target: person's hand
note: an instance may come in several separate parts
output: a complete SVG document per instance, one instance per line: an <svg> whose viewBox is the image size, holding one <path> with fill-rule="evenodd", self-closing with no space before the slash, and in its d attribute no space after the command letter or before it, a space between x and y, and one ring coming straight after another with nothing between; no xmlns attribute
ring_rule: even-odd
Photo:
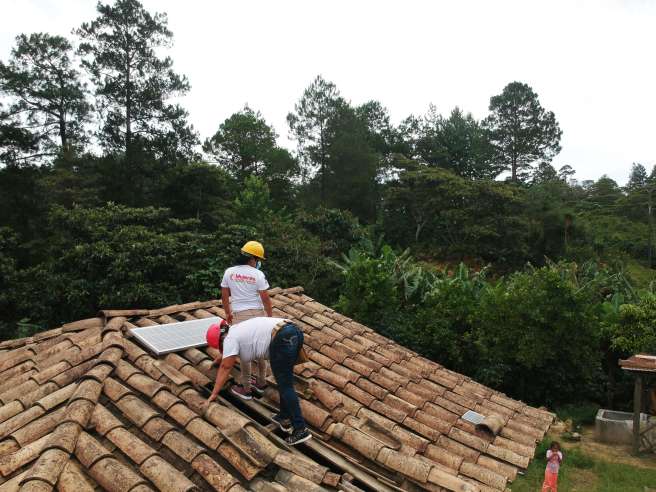
<svg viewBox="0 0 656 492"><path fill-rule="evenodd" d="M205 403L205 409L206 411L208 407L209 408L210 403L217 399L217 394L213 393L208 397L208 398Z"/></svg>
<svg viewBox="0 0 656 492"><path fill-rule="evenodd" d="M233 315L232 313L228 313L226 319L227 323L230 325L234 324L233 323Z"/></svg>

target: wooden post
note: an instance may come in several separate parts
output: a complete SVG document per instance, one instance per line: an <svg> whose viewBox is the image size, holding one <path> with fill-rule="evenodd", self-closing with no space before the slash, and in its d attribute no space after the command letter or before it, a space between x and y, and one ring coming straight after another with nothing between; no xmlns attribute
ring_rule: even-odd
<svg viewBox="0 0 656 492"><path fill-rule="evenodd" d="M642 376L639 372L635 372L636 376L634 388L634 404L633 427L633 452L636 456L639 452L640 446L640 426L642 406L642 382L643 384Z"/></svg>

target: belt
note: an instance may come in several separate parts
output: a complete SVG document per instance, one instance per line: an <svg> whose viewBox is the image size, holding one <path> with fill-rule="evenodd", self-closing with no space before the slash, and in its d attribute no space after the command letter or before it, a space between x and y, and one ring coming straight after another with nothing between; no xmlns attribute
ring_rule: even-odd
<svg viewBox="0 0 656 492"><path fill-rule="evenodd" d="M305 350L303 346L301 346L296 360L294 365L302 364L308 361L309 359ZM294 324L288 320L283 320L277 324L273 329L271 335L272 341L278 333L281 328L289 324Z"/></svg>
<svg viewBox="0 0 656 492"><path fill-rule="evenodd" d="M272 331L271 335L271 339L273 340L281 328L286 325L291 323L290 321L286 320L282 320L282 321L276 324Z"/></svg>

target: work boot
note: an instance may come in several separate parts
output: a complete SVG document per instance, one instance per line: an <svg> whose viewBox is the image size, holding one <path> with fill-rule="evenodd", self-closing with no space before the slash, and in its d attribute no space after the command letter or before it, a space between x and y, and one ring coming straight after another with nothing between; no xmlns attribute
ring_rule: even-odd
<svg viewBox="0 0 656 492"><path fill-rule="evenodd" d="M307 428L302 428L304 429L294 430L292 434L286 438L285 437L285 442L289 445L296 445L303 442L307 441L312 438L312 435Z"/></svg>
<svg viewBox="0 0 656 492"><path fill-rule="evenodd" d="M231 387L231 393L235 395L244 400L250 400L252 399L252 395L251 391L247 390L242 386L244 385L236 384Z"/></svg>

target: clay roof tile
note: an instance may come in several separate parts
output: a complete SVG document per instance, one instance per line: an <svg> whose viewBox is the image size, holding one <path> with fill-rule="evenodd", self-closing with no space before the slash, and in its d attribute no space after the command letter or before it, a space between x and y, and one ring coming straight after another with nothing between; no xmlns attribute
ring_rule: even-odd
<svg viewBox="0 0 656 492"><path fill-rule="evenodd" d="M134 423L140 428L144 426L151 418L159 416L159 413L146 403L144 402L136 396L132 395L126 395L118 401L114 403L128 419Z"/></svg>
<svg viewBox="0 0 656 492"><path fill-rule="evenodd" d="M29 443L34 441L51 432L60 422L66 411L64 406L52 411L22 427L11 434L11 436L20 446L24 446Z"/></svg>
<svg viewBox="0 0 656 492"><path fill-rule="evenodd" d="M57 488L58 492L92 492L96 489L97 485L82 469L78 463L74 460L69 460L60 474L57 484Z"/></svg>
<svg viewBox="0 0 656 492"><path fill-rule="evenodd" d="M131 393L130 389L120 383L114 379L109 376L104 382L103 391L106 396L111 400L115 402L118 401L126 395Z"/></svg>
<svg viewBox="0 0 656 492"><path fill-rule="evenodd" d="M93 379L86 379L79 383L76 388L74 392L70 398L72 402L77 399L84 399L94 403L97 402L100 395L102 391L102 384L97 381Z"/></svg>
<svg viewBox="0 0 656 492"><path fill-rule="evenodd" d="M214 450L217 449L223 440L222 435L217 431L215 427L207 423L206 421L199 417L200 418L195 418L190 421L185 428L188 433L192 435L207 447Z"/></svg>
<svg viewBox="0 0 656 492"><path fill-rule="evenodd" d="M401 410L395 409L384 403L378 400L374 400L369 406L370 409L388 417L396 422L401 423L407 416L407 414Z"/></svg>
<svg viewBox="0 0 656 492"><path fill-rule="evenodd" d="M363 405L368 407L377 399L372 395L363 390L351 383L349 383L341 390L347 395L354 399Z"/></svg>
<svg viewBox="0 0 656 492"><path fill-rule="evenodd" d="M156 441L160 441L166 434L175 427L167 421L162 418L157 417L149 420L142 428L143 432L147 435L152 439Z"/></svg>
<svg viewBox="0 0 656 492"><path fill-rule="evenodd" d="M160 490L164 490L174 492L192 492L200 489L184 475L174 467L159 456L152 456L141 464L140 469L141 473L147 477Z"/></svg>
<svg viewBox="0 0 656 492"><path fill-rule="evenodd" d="M202 453L196 457L191 464L194 470L198 472L214 489L220 492L229 492L233 490L237 492L235 488L239 484L238 480L222 467L214 460L206 454Z"/></svg>
<svg viewBox="0 0 656 492"><path fill-rule="evenodd" d="M91 427L95 428L96 432L102 436L105 436L110 431L118 427L123 427L123 423L110 412L107 408L100 404L97 404L95 408L90 420Z"/></svg>
<svg viewBox="0 0 656 492"><path fill-rule="evenodd" d="M27 407L31 406L31 401L29 405L23 405L19 400L15 400L7 404L0 406L0 423L5 421L10 418L22 412Z"/></svg>
<svg viewBox="0 0 656 492"><path fill-rule="evenodd" d="M356 385L360 388L372 395L377 399L382 400L384 399L388 392L387 390L375 384L367 379L361 378L357 381Z"/></svg>
<svg viewBox="0 0 656 492"><path fill-rule="evenodd" d="M0 439L3 439L15 431L26 425L26 424L35 420L39 417L45 414L45 410L36 406L28 409L7 420L0 425Z"/></svg>
<svg viewBox="0 0 656 492"><path fill-rule="evenodd" d="M140 372L138 372L130 375L125 381L129 386L152 399L160 390L166 387L164 385L147 376Z"/></svg>
<svg viewBox="0 0 656 492"><path fill-rule="evenodd" d="M0 456L0 473L3 477L7 477L28 463L37 458L43 449L49 435L46 435L14 452Z"/></svg>
<svg viewBox="0 0 656 492"><path fill-rule="evenodd" d="M53 448L44 451L23 480L23 484L33 480L43 481L53 486L56 484L60 474L69 458L69 453L60 449Z"/></svg>
<svg viewBox="0 0 656 492"><path fill-rule="evenodd" d="M49 441L45 444L44 449L59 449L69 454L70 454L74 451L79 434L82 428L77 422L64 422L59 424L51 435Z"/></svg>
<svg viewBox="0 0 656 492"><path fill-rule="evenodd" d="M147 487L143 478L132 469L123 463L112 457L105 457L96 462L89 470L89 474L101 487L110 492L134 492L136 486L142 484ZM146 490L153 490L149 486Z"/></svg>
<svg viewBox="0 0 656 492"><path fill-rule="evenodd" d="M51 480L59 473L60 490L70 492L76 478L85 492L97 486L109 490L191 490L212 488L226 492L244 491L231 469L253 490L260 490L265 482L253 478L273 461L280 487L301 487L305 491L338 486L340 476L300 454L283 452L278 438L227 403L207 405L199 387L208 385L215 374L213 349L190 349L158 359L126 338L131 324L113 314L141 316L136 325L155 326L154 318L163 323L225 315L217 300L146 311L106 312L110 317L75 322L75 331L54 330L35 337L0 344L0 375L12 382L0 384L0 399L6 399L0 409L0 431L5 424L9 437L0 442L0 474L20 476L20 480L11 479L4 484L24 482L28 488L52 490ZM543 436L553 419L553 414L526 406L422 357L302 294L301 288L270 293L277 312L294 320L305 333L311 361L294 369L296 374L310 380L311 391L305 391L306 380L299 389L303 414L320 442L336 428L346 429L331 453L361 455L387 469L386 474L401 473L407 490L501 490L534 453L535 441ZM459 418L469 408L485 415L500 414L505 422L496 438L480 434L473 425ZM262 401L244 405L246 413L269 411L265 407L278 404L278 393L271 387ZM88 423L102 438L103 445L80 428ZM69 455L74 446L82 465ZM364 461L360 469L367 473L371 462ZM31 479L22 469L35 470ZM111 413L120 410L126 419ZM152 446L157 441L159 456ZM58 465L48 469L48 461Z"/></svg>
<svg viewBox="0 0 656 492"><path fill-rule="evenodd" d="M309 356L310 359L320 365L327 369L331 369L333 365L334 366L336 362L331 358L315 350Z"/></svg>
<svg viewBox="0 0 656 492"><path fill-rule="evenodd" d="M432 441L436 441L441 434L439 430L415 419L411 417L408 417L403 420L403 425L408 428L420 435Z"/></svg>
<svg viewBox="0 0 656 492"><path fill-rule="evenodd" d="M134 462L138 465L140 465L149 458L156 454L155 450L133 434L124 428L120 427L116 427L106 434L107 439L111 442L125 454Z"/></svg>

